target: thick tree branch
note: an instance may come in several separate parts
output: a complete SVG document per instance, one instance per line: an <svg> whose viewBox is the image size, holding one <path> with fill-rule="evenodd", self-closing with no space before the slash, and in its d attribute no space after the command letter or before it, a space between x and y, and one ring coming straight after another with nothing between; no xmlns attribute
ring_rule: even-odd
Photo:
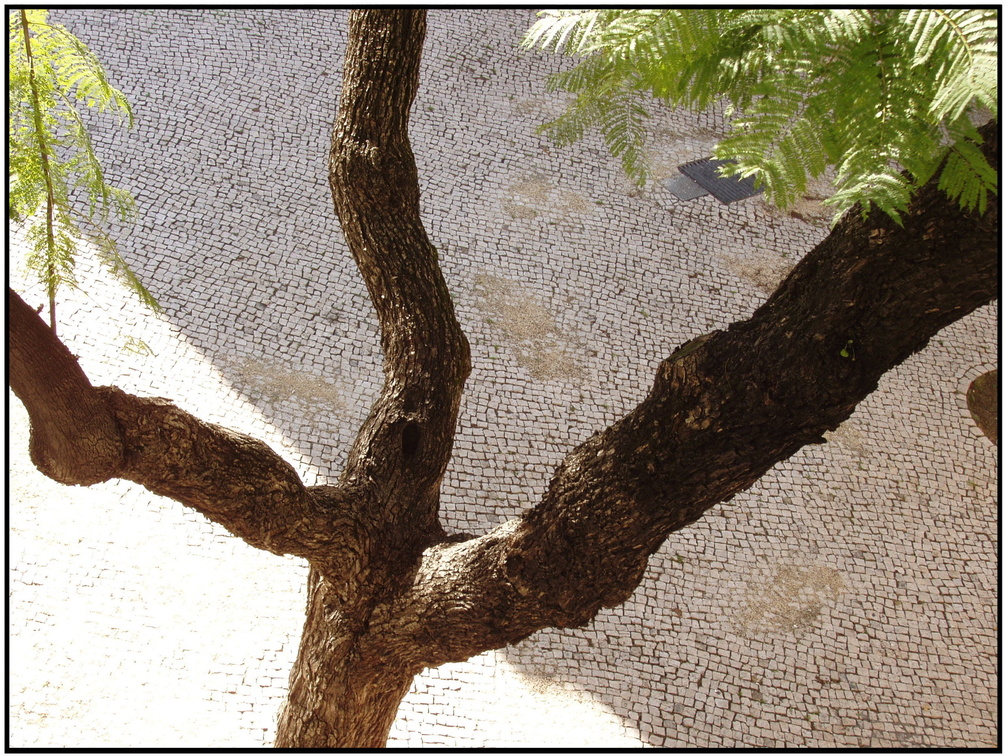
<svg viewBox="0 0 1005 756"><path fill-rule="evenodd" d="M9 384L28 411L31 421L31 458L41 472L64 484L89 485L118 477L136 482L157 494L169 497L197 510L256 547L277 553L301 555L329 568L330 574L351 575L358 570L366 539L346 493L333 487L305 488L293 468L261 441L196 418L165 399L136 397L113 387L93 387L71 353L15 291L8 289Z"/></svg>
<svg viewBox="0 0 1005 756"><path fill-rule="evenodd" d="M290 696L280 720L276 745L306 747L370 747L383 745L397 706L412 681L413 664L371 651L371 613L408 587L424 548L445 537L437 517L440 482L450 456L462 389L470 370L469 346L460 328L438 261L420 219L418 175L407 132L409 109L416 92L425 26L424 10L352 10L342 93L332 136L330 182L334 203L347 243L365 283L378 318L384 361L384 387L354 442L340 484L352 494L362 527L361 541L366 546L348 583L332 583L341 577L324 569L312 570L303 640L291 677Z"/></svg>
<svg viewBox="0 0 1005 756"><path fill-rule="evenodd" d="M16 292L8 288L8 337L9 385L28 410L31 420L30 456L36 467L47 476L59 482L72 485L88 485L110 479L121 464L123 455L114 419L101 398L97 394L75 358L37 314Z"/></svg>
<svg viewBox="0 0 1005 756"><path fill-rule="evenodd" d="M771 298L746 321L688 342L660 365L650 395L628 415L575 449L558 468L541 503L519 520L505 524L477 540L428 548L410 591L373 618L388 628L371 639L419 666L455 661L520 639L545 626L582 626L601 608L624 602L640 581L649 557L671 533L697 520L706 510L754 484L766 471L808 443L823 443L823 433L836 428L877 385L881 375L924 347L937 331L997 296L999 273L997 197L983 218L965 213L947 200L932 181L918 193L902 228L878 212L866 221L850 212L826 239L802 260ZM990 164L998 164L998 134L993 125L982 130Z"/></svg>
<svg viewBox="0 0 1005 756"><path fill-rule="evenodd" d="M383 747L401 700L409 689L414 675L410 670L386 656L361 654L359 639L366 634L367 622L357 613L347 613L340 610L344 598L333 595L333 587L317 569L311 569L307 582L307 613L298 656L291 675L289 697L279 720L275 745L279 748L326 748L339 747L370 748Z"/></svg>
<svg viewBox="0 0 1005 756"><path fill-rule="evenodd" d="M334 202L347 242L365 282L379 319L384 357L385 384L350 453L342 482L359 493L361 505L387 553L374 556L374 563L396 564L409 543L425 545L440 533L437 515L439 484L450 454L462 388L470 369L469 347L456 319L450 295L438 265L437 254L426 234L419 215L418 175L407 134L408 111L416 91L425 25L425 11L376 9L352 11L342 93L332 139L330 181Z"/></svg>

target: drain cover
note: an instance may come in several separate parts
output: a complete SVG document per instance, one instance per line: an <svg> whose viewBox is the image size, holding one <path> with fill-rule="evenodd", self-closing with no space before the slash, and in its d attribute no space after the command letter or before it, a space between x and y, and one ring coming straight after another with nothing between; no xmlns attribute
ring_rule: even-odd
<svg viewBox="0 0 1005 756"><path fill-rule="evenodd" d="M727 204L751 197L762 192L763 189L754 189L754 177L740 179L736 177L723 177L718 174L718 167L733 162L708 158L692 162L679 166L681 173L712 194L721 202Z"/></svg>
<svg viewBox="0 0 1005 756"><path fill-rule="evenodd" d="M691 200L701 196L706 196L709 192L686 176L682 174L662 181L662 185L673 195L681 200Z"/></svg>

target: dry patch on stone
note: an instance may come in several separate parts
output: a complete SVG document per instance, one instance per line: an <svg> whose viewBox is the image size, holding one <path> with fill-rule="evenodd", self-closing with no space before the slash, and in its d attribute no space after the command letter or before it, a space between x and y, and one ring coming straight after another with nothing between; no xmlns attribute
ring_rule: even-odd
<svg viewBox="0 0 1005 756"><path fill-rule="evenodd" d="M798 200L785 210L789 216L816 226L825 226L829 224L834 214L834 210L822 203L828 195L811 193Z"/></svg>
<svg viewBox="0 0 1005 756"><path fill-rule="evenodd" d="M828 176L833 174L832 168L821 177L808 179L806 191L802 197L783 210L762 198L762 203L768 215L779 218L788 216L817 227L825 227L829 225L834 215L834 209L824 204L825 200L833 194L835 190L832 182Z"/></svg>
<svg viewBox="0 0 1005 756"><path fill-rule="evenodd" d="M250 359L234 365L234 371L243 387L251 393L257 393L272 402L283 401L294 396L310 404L323 404L330 407L342 407L343 405L337 386L309 373L290 370L276 363L263 360Z"/></svg>
<svg viewBox="0 0 1005 756"><path fill-rule="evenodd" d="M827 440L837 442L840 446L857 455L863 456L869 453L864 434L855 423L847 421L834 430L826 435Z"/></svg>
<svg viewBox="0 0 1005 756"><path fill-rule="evenodd" d="M745 252L741 255L725 254L721 258L727 269L751 283L765 294L772 294L793 268L796 262L794 258L758 250ZM833 193L833 185L823 178L809 180L806 194L783 211L762 197L755 198L755 215L763 220L779 219L790 217L818 227L827 227L833 215L833 210L822 202Z"/></svg>
<svg viewBox="0 0 1005 756"><path fill-rule="evenodd" d="M555 213L562 215L587 213L595 210L595 204L579 193L557 187L547 178L540 176L530 176L517 181L508 187L509 198L503 200L503 208L513 219L532 219L547 213Z"/></svg>
<svg viewBox="0 0 1005 756"><path fill-rule="evenodd" d="M772 294L794 266L793 262L775 255L745 253L741 255L733 255L723 254L722 259L725 267L738 276L748 281L766 294Z"/></svg>
<svg viewBox="0 0 1005 756"><path fill-rule="evenodd" d="M835 602L843 591L844 584L839 571L830 567L815 565L807 566L779 565L770 580L766 582L761 577L752 581L747 585L747 598L735 620L738 629L742 635L759 635L783 633L797 633L816 625L825 606Z"/></svg>
<svg viewBox="0 0 1005 756"><path fill-rule="evenodd" d="M488 274L476 276L475 284L478 306L487 316L487 322L498 327L512 343L518 363L529 371L536 380L548 380L562 377L573 378L580 377L582 372L575 362L564 337L550 312L531 296L520 291L516 284L503 278Z"/></svg>

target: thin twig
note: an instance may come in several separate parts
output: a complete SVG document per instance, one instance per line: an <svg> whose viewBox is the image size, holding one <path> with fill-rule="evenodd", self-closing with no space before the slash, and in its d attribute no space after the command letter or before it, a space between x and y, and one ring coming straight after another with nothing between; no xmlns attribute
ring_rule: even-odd
<svg viewBox="0 0 1005 756"><path fill-rule="evenodd" d="M47 289L49 298L50 326L55 335L56 332L55 295L55 284L56 276L53 259L55 255L54 224L54 213L55 199L46 146L43 136L43 127L41 119L41 109L35 76L26 10L22 9L20 11L25 48L29 71L29 82L33 103L33 118L36 130L36 139L38 143L41 161L42 172L45 180L47 193L47 210L46 221L47 243L49 252Z"/></svg>

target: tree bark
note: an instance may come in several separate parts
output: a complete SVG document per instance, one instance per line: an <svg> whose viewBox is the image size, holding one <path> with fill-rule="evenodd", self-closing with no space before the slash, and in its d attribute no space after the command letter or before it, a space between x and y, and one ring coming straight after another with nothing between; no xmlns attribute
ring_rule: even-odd
<svg viewBox="0 0 1005 756"><path fill-rule="evenodd" d="M470 371L469 345L457 321L449 292L419 215L418 175L407 132L408 113L418 85L419 64L425 32L425 12L413 10L352 11L342 93L331 142L330 181L334 204L349 248L367 286L380 326L385 378L382 392L357 436L339 482L358 493L360 511L380 535L379 570L387 571L391 564L414 562L423 547L443 536L438 520L439 485L450 455L463 385Z"/></svg>
<svg viewBox="0 0 1005 756"><path fill-rule="evenodd" d="M276 746L367 747L383 745L400 701L420 668L405 655L368 642L372 613L410 585L425 548L446 538L438 519L440 481L449 461L463 386L470 371L469 345L456 319L451 297L419 215L418 175L407 132L409 111L416 92L425 27L425 12L414 10L351 11L342 93L332 135L330 182L334 204L348 245L365 282L380 324L385 378L382 391L352 446L340 484L352 492L371 544L352 594L327 608L339 627L334 644L322 621L326 574L309 600L304 635L291 678L291 696L281 716Z"/></svg>
<svg viewBox="0 0 1005 756"><path fill-rule="evenodd" d="M33 463L44 474L60 483L86 485L109 479L122 464L122 453L114 420L74 357L57 339L53 330L13 290L8 289L8 324L9 384L25 406L31 418L30 456Z"/></svg>
<svg viewBox="0 0 1005 756"><path fill-rule="evenodd" d="M281 747L370 747L383 745L401 699L418 671L519 641L541 628L581 626L630 595L643 576L648 558L670 534L745 488L807 443L821 443L876 386L882 374L925 346L932 334L998 295L998 197L981 217L959 211L931 181L917 195L901 227L877 212L867 220L852 212L797 267L751 318L683 344L659 366L650 394L631 413L574 449L558 468L543 499L528 513L479 537L445 535L438 521L439 487L451 450L459 403L471 358L435 254L419 219L417 174L407 135L408 112L415 94L426 19L422 10L353 10L341 101L333 130L330 174L334 206L379 318L385 386L359 433L337 485L306 488L289 465L261 442L194 418L164 399L134 397L115 388L93 387L66 348L16 293L9 291L10 384L27 408L32 422L31 457L42 472L61 482L84 485L121 476L192 507L258 548L305 557L311 565L305 628L277 738ZM999 163L995 124L981 130L991 165Z"/></svg>
<svg viewBox="0 0 1005 756"><path fill-rule="evenodd" d="M308 579L308 602L307 615L297 659L291 675L288 699L281 715L277 732L276 747L325 748L350 745L355 748L374 748L384 746L399 705L411 685L416 670L404 669L364 650L360 642L367 630L357 617L342 611L320 571L311 568Z"/></svg>
<svg viewBox="0 0 1005 756"><path fill-rule="evenodd" d="M639 583L649 557L670 533L692 523L716 503L728 500L807 443L821 443L877 385L881 375L924 347L935 332L996 297L999 273L997 197L982 218L962 212L936 187L937 179L921 189L901 227L879 213L865 221L853 211L791 273L772 297L747 320L688 342L661 364L648 397L627 416L573 450L556 472L542 501L520 520L504 524L480 539L431 548L411 589L379 615L393 637L417 625L437 641L418 648L422 665L434 666L517 641L545 626L583 626L601 609L623 602ZM993 166L998 160L997 133L993 124L983 130L985 152Z"/></svg>
<svg viewBox="0 0 1005 756"><path fill-rule="evenodd" d="M8 290L9 385L25 406L31 422L30 457L42 473L67 485L89 485L116 477L137 482L158 495L167 496L193 508L252 545L274 553L298 555L328 566L339 574L357 574L365 536L346 491L333 485L305 488L293 468L261 441L191 416L166 399L136 397L113 387L92 387L73 355L14 290Z"/></svg>

